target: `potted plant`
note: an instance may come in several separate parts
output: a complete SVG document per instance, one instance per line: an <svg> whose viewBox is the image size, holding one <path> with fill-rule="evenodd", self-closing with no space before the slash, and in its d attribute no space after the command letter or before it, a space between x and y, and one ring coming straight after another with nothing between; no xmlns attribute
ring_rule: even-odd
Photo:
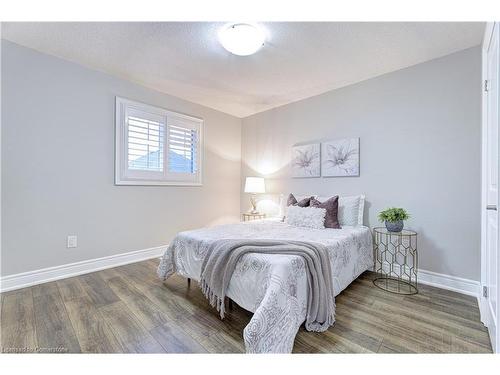
<svg viewBox="0 0 500 375"><path fill-rule="evenodd" d="M388 208L388 209L381 211L378 215L380 222L385 222L385 225L388 231L393 232L399 232L403 229L404 225L404 220L410 219L410 216L405 209L401 208Z"/></svg>

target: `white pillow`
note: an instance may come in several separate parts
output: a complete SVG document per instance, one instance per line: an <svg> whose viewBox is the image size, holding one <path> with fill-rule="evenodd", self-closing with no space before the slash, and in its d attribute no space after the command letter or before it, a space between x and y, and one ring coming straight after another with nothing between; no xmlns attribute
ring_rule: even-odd
<svg viewBox="0 0 500 375"><path fill-rule="evenodd" d="M339 200L338 205L339 206L338 215L339 224L342 226L352 226L363 225L364 205L365 199L365 195L358 195L356 196L339 196ZM317 200L323 202L329 199L331 197L318 197Z"/></svg>
<svg viewBox="0 0 500 375"><path fill-rule="evenodd" d="M326 209L313 207L308 207L288 206L287 214L285 222L290 225L301 227L304 227L316 229L325 229L324 224L326 213Z"/></svg>

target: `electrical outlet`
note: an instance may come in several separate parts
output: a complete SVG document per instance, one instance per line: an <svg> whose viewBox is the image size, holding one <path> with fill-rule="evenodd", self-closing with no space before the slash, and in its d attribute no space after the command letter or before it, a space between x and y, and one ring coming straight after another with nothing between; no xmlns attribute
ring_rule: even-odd
<svg viewBox="0 0 500 375"><path fill-rule="evenodd" d="M77 236L75 235L69 235L71 236L67 236L67 248L76 248L77 246Z"/></svg>

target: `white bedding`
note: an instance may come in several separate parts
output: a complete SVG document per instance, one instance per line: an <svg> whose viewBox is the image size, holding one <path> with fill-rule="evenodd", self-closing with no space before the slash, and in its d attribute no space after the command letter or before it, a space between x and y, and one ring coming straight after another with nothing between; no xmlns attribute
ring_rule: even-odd
<svg viewBox="0 0 500 375"><path fill-rule="evenodd" d="M239 262L229 284L227 295L242 307L255 313L243 333L246 351L250 353L291 353L295 336L301 324L305 321L306 313L308 286L302 258L297 256L269 254L247 254ZM263 220L244 223L224 225L179 233L165 252L158 269L158 275L164 279L175 273L199 281L202 262L208 246L219 239L240 239L244 238L261 239L297 240L321 243L327 247L332 267L333 290L336 296L363 272L373 266L372 236L369 229L363 226L347 227L340 229L320 229L300 228L280 222Z"/></svg>

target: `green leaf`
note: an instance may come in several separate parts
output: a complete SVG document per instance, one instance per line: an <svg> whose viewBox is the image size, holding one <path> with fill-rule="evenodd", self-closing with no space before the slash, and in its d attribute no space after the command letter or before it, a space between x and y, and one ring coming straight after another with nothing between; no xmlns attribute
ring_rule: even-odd
<svg viewBox="0 0 500 375"><path fill-rule="evenodd" d="M397 208L393 207L384 210L379 213L378 216L379 221L382 222L388 221L389 222L396 222L402 220L407 220L411 217L410 216L406 210L402 208Z"/></svg>

